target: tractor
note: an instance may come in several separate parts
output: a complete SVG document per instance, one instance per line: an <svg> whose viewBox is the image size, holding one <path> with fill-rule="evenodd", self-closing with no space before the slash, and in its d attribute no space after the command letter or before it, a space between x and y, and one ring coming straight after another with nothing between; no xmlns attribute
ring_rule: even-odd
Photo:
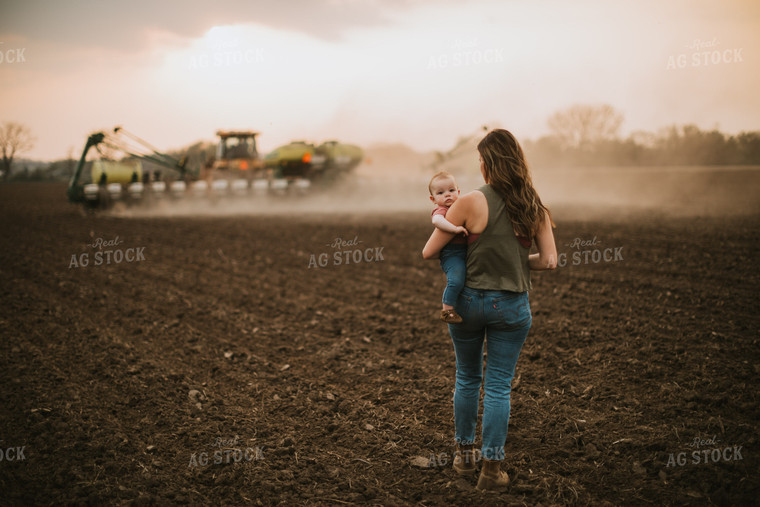
<svg viewBox="0 0 760 507"><path fill-rule="evenodd" d="M131 205L149 201L191 198L210 198L217 201L232 196L241 197L273 193L280 195L292 192L303 193L311 187L312 181L329 182L349 172L361 162L364 152L356 146L329 141L317 146L303 142L295 142L277 148L262 159L259 154L256 141L259 132L244 130L217 130L218 142L214 157L190 165L188 155L178 158L161 152L143 140L120 127L115 127L112 132L96 132L89 136L67 191L69 201L83 204L89 210L109 208L118 201ZM87 162L87 156L93 148L101 156L96 160ZM164 169L169 169L169 176L164 175ZM117 160L117 154L123 155Z"/></svg>

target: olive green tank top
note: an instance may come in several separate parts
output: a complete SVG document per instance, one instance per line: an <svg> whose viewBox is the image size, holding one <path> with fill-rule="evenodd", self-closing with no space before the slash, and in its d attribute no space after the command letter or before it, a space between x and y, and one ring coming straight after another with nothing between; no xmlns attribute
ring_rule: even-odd
<svg viewBox="0 0 760 507"><path fill-rule="evenodd" d="M530 249L521 245L515 234L513 225L506 212L504 199L489 184L477 189L485 195L488 205L488 221L486 227L477 239L468 246L466 265L466 287L488 290L506 290L516 292L524 292L531 289L530 274L528 259Z"/></svg>

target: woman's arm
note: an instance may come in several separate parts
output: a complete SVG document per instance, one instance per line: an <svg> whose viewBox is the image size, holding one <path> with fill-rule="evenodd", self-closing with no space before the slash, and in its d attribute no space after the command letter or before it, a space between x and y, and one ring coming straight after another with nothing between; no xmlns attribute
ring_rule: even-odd
<svg viewBox="0 0 760 507"><path fill-rule="evenodd" d="M441 229L435 228L422 251L423 258L427 260L438 258L440 251L454 236L454 234L442 231Z"/></svg>
<svg viewBox="0 0 760 507"><path fill-rule="evenodd" d="M551 224L551 220L547 212L535 238L537 248L539 252L529 255L529 266L531 270L552 270L557 268L557 252Z"/></svg>
<svg viewBox="0 0 760 507"><path fill-rule="evenodd" d="M454 237L454 233L445 232L440 229L435 228L428 241L423 249L422 254L423 258L427 260L438 258L440 250ZM453 226L464 226L466 214L468 208L469 198L468 200L469 193L461 197L452 205L447 213L447 219Z"/></svg>

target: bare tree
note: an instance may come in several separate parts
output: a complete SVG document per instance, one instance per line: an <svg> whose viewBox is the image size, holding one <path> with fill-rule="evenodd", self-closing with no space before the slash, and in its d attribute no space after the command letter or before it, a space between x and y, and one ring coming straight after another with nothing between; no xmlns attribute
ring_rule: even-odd
<svg viewBox="0 0 760 507"><path fill-rule="evenodd" d="M13 160L16 154L33 149L35 139L29 128L24 125L13 122L6 122L0 126L0 148L2 151L2 161L5 180L10 176Z"/></svg>
<svg viewBox="0 0 760 507"><path fill-rule="evenodd" d="M548 125L553 135L559 139L563 147L580 148L585 149L599 141L615 139L618 135L619 128L624 117L611 106L606 104L597 106L579 104L553 114L548 120Z"/></svg>

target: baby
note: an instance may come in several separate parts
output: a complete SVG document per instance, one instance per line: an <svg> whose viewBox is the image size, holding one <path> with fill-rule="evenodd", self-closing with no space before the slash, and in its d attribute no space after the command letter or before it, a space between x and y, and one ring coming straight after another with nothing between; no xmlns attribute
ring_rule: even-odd
<svg viewBox="0 0 760 507"><path fill-rule="evenodd" d="M469 233L464 227L451 224L445 217L449 208L458 198L460 191L453 176L446 172L439 172L433 176L429 184L430 199L436 206L432 213L432 222L434 226L443 231L457 234L440 252L439 256L441 267L446 275L447 281L442 300L441 320L448 323L461 323L462 319L453 308L465 282L467 245L465 236Z"/></svg>

